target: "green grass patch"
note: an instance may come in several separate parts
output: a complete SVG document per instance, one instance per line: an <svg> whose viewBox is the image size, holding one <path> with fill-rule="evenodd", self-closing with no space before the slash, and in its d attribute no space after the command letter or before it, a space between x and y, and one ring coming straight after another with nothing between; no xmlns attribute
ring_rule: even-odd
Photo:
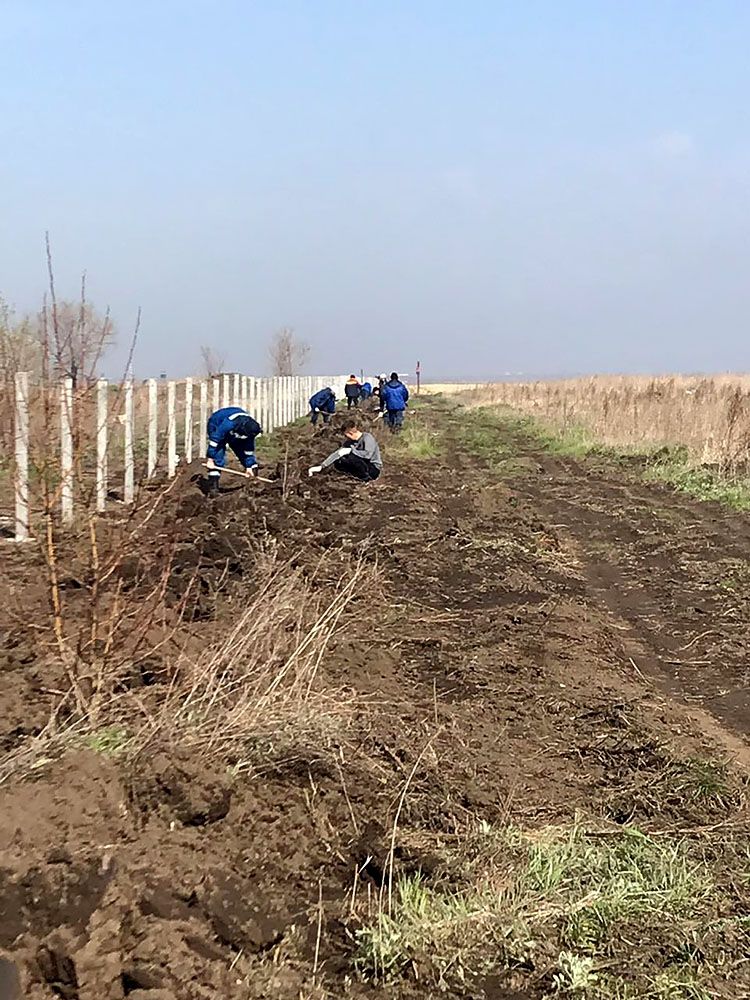
<svg viewBox="0 0 750 1000"><path fill-rule="evenodd" d="M746 477L732 477L725 475L714 469L693 464L688 459L683 449L661 449L648 461L644 477L649 481L663 483L703 501L716 501L736 510L743 511L750 510L750 480Z"/></svg>
<svg viewBox="0 0 750 1000"><path fill-rule="evenodd" d="M537 447L549 454L579 458L598 456L613 460L637 457L644 459L643 476L647 481L663 483L700 500L718 502L740 511L750 510L750 478L743 476L731 476L713 468L699 465L691 461L685 447L642 444L632 447L612 447L598 442L582 425L572 425L564 430L554 429L533 418L506 407L496 405L463 411L459 417L458 437L462 447L485 460L496 471L514 472L512 458L519 448Z"/></svg>
<svg viewBox="0 0 750 1000"><path fill-rule="evenodd" d="M414 392L410 394L408 405L410 410L415 411L423 410L431 405L431 399L429 396L421 395L417 395ZM433 399L437 397L432 397Z"/></svg>
<svg viewBox="0 0 750 1000"><path fill-rule="evenodd" d="M523 417L510 424L504 419L505 416L489 410L459 410L454 430L459 448L482 459L494 471L501 471L506 463L515 456L515 451L508 439L509 431L514 431Z"/></svg>
<svg viewBox="0 0 750 1000"><path fill-rule="evenodd" d="M355 967L364 977L384 981L392 981L416 963L441 980L451 966L461 971L474 965L473 951L479 938L485 937L489 930L487 923L493 912L492 902L477 895L437 891L427 886L419 874L401 878L396 885L392 913L381 912L374 922L356 931L357 951L355 957Z"/></svg>
<svg viewBox="0 0 750 1000"><path fill-rule="evenodd" d="M727 814L742 807L743 793L738 781L730 772L726 762L689 757L686 761L672 763L669 773L669 778L672 794L679 798L689 806L696 806L710 815ZM699 812L697 818L704 819L705 812Z"/></svg>
<svg viewBox="0 0 750 1000"><path fill-rule="evenodd" d="M105 756L116 757L125 752L132 736L125 729L115 726L108 726L95 731L81 738L81 745Z"/></svg>
<svg viewBox="0 0 750 1000"><path fill-rule="evenodd" d="M460 446L465 450L481 458L496 472L505 473L518 471L514 463L520 450L534 446L550 454L583 457L592 454L602 454L607 451L593 440L582 427L572 427L564 433L555 433L531 418L505 407L494 406L461 411L458 416L456 433Z"/></svg>
<svg viewBox="0 0 750 1000"><path fill-rule="evenodd" d="M269 434L263 434L256 439L256 455L259 465L267 467L288 459L294 459L296 452L296 446L290 441L289 428L295 425L286 425L282 428L279 428Z"/></svg>
<svg viewBox="0 0 750 1000"><path fill-rule="evenodd" d="M535 917L533 900L541 897L554 905L560 912L559 931L561 944L579 954L594 955L609 951L616 928L657 915L676 915L708 896L712 888L710 876L696 868L680 843L657 841L634 829L626 829L623 834L590 840L574 829L567 838L560 840L554 832L549 840L534 844L530 849L527 870L521 884L523 907L532 923Z"/></svg>
<svg viewBox="0 0 750 1000"><path fill-rule="evenodd" d="M513 828L495 831L484 823L478 832L475 852L463 871L465 884L453 876L442 884L413 873L396 881L390 912L386 906L356 930L355 966L362 977L386 983L407 975L446 987L493 973L541 976L548 989L547 996L599 1000L706 1000L713 996L704 982L728 956L724 940L713 957L695 945L695 927L708 925L727 902L699 848L680 838L650 836L634 828L590 833L579 826L546 829L528 834ZM744 962L745 938L738 938L736 962ZM735 932L743 918L729 919Z"/></svg>
<svg viewBox="0 0 750 1000"><path fill-rule="evenodd" d="M399 434L393 436L390 447L393 452L402 456L418 460L424 460L436 457L440 450L441 441L439 435L422 424L415 422L408 422Z"/></svg>
<svg viewBox="0 0 750 1000"><path fill-rule="evenodd" d="M718 585L721 589L733 594L746 594L750 589L750 561L742 560L735 560L733 564L729 566L724 576L718 581Z"/></svg>

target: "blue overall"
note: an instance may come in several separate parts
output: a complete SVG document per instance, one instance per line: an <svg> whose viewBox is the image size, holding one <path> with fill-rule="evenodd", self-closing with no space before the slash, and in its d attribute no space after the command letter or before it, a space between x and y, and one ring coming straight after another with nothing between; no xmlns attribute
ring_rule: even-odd
<svg viewBox="0 0 750 1000"><path fill-rule="evenodd" d="M381 398L385 411L385 418L391 430L396 431L403 425L404 413L409 397L408 388L399 380L390 380L381 387Z"/></svg>
<svg viewBox="0 0 750 1000"><path fill-rule="evenodd" d="M311 424L316 425L319 413L323 415L323 422L327 423L333 413L335 413L336 401L335 395L332 389L327 387L318 391L310 398L309 403L311 414Z"/></svg>
<svg viewBox="0 0 750 1000"><path fill-rule="evenodd" d="M209 418L207 425L208 446L206 455L220 468L209 470L209 476L216 477L220 476L220 469L226 465L226 448L231 448L245 470L257 465L255 454L255 439L262 431L261 426L240 407L225 407L214 412ZM239 416L247 417L252 421L253 433L247 437L238 437L234 435L235 422Z"/></svg>

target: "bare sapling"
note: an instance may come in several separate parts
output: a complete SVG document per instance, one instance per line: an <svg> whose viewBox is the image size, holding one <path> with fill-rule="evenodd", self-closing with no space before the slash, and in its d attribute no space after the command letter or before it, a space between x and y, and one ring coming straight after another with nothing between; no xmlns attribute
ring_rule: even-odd
<svg viewBox="0 0 750 1000"><path fill-rule="evenodd" d="M201 360L204 373L208 378L212 378L221 374L225 369L226 365L224 356L219 351L212 347L204 345L200 349Z"/></svg>
<svg viewBox="0 0 750 1000"><path fill-rule="evenodd" d="M60 477L56 471L57 449L53 434L45 433L36 444L35 461L40 473L44 552L54 644L69 685L55 714L96 720L141 646L161 609L171 566L171 555L166 551L161 577L147 589L131 586L126 593L118 572L132 545L146 531L156 509L170 491L150 495L141 493L142 480L129 486L135 503L119 511L119 518L101 521L103 490L101 468L106 456L97 445L109 427L115 427L124 404L129 422L125 440L132 445L132 382L129 376L140 323L139 311L126 365L126 374L109 401L102 397L102 388L94 368L76 366L77 385L73 387L71 375L64 375L59 427L72 429L69 460ZM60 322L50 247L47 241L49 293L40 317L41 370L40 380L43 427L55 428L55 405L60 359L78 358L97 365L112 330L108 320L98 328L98 342L86 333L85 280L81 284L82 303L77 326L72 331ZM82 578L86 594L68 597L60 581L70 576ZM76 516L59 520L61 497L70 503L63 511ZM107 538L103 553L101 533L105 526ZM76 496L71 493L73 480L77 486ZM125 493L129 492L126 474Z"/></svg>
<svg viewBox="0 0 750 1000"><path fill-rule="evenodd" d="M306 363L310 353L310 345L299 339L291 328L282 328L273 335L269 347L269 358L272 376L291 376L299 373Z"/></svg>

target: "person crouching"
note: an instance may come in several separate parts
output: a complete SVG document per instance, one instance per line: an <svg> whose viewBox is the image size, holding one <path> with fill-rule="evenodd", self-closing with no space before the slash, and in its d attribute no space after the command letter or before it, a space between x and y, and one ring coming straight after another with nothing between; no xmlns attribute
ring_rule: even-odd
<svg viewBox="0 0 750 1000"><path fill-rule="evenodd" d="M366 482L373 481L379 477L383 467L379 446L372 434L363 431L356 419L350 418L343 424L344 444L325 459L321 465L312 467L307 471L310 477L332 467L336 471Z"/></svg>

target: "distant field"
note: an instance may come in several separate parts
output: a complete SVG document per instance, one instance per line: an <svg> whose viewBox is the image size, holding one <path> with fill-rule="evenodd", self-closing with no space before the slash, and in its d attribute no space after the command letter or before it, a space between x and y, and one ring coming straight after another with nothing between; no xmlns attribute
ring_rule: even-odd
<svg viewBox="0 0 750 1000"><path fill-rule="evenodd" d="M717 465L728 470L747 467L750 462L750 375L723 375L708 377L681 376L659 377L596 376L587 378L528 382L493 383L460 389L445 386L439 391L460 393L470 405L505 405L532 416L563 434L577 433L593 442L619 448L637 450L666 446L682 446L693 463Z"/></svg>
<svg viewBox="0 0 750 1000"><path fill-rule="evenodd" d="M464 391L475 390L481 387L482 383L472 382L437 382L433 383L422 383L420 389L421 393L434 394L445 393L449 394Z"/></svg>

